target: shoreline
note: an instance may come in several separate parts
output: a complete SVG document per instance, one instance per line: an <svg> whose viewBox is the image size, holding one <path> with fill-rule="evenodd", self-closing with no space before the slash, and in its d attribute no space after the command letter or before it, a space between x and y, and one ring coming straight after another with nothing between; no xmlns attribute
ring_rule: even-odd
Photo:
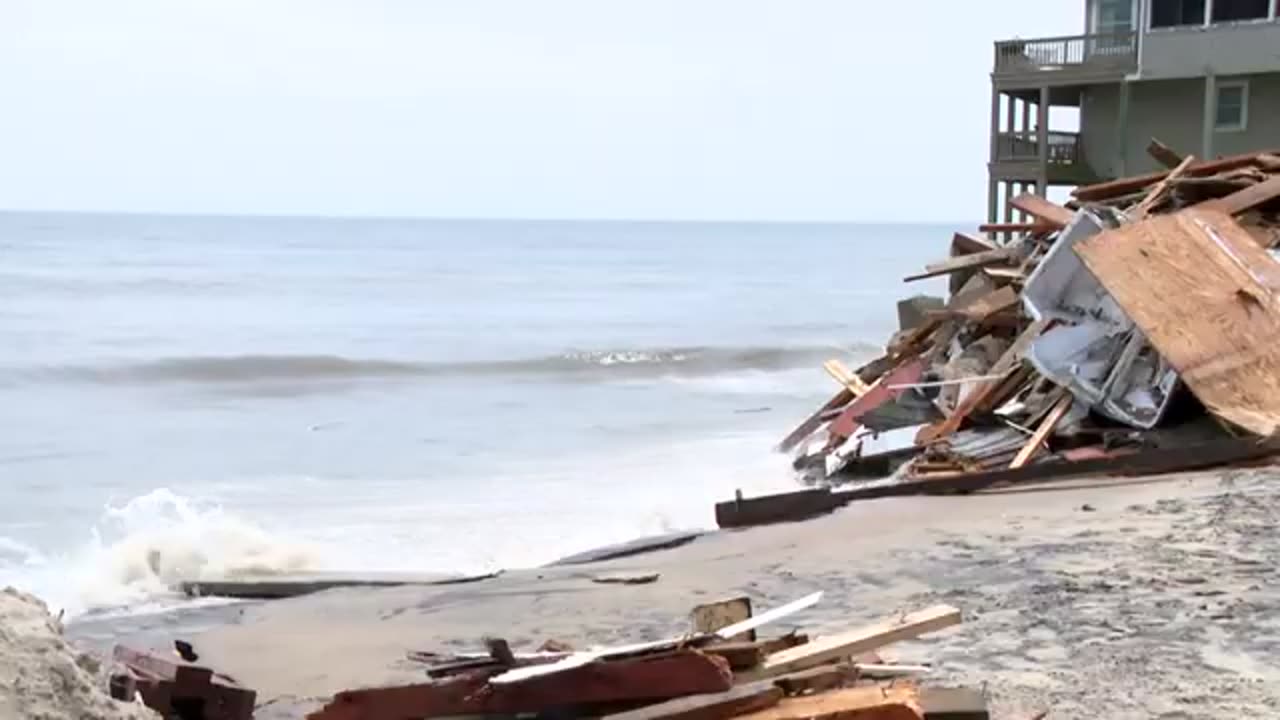
<svg viewBox="0 0 1280 720"><path fill-rule="evenodd" d="M825 600L793 621L817 635L938 602L962 608L965 624L925 640L888 648L894 660L936 664L929 681L988 687L993 718L1022 720L1052 706L1056 717L1204 717L1265 716L1280 708L1280 674L1266 658L1280 654L1280 585L1267 570L1280 561L1280 551L1267 541L1280 514L1280 490L1272 486L1273 468L1129 480L1087 480L953 497L888 499L855 504L824 517L797 523L710 533L681 547L602 562L516 571L464 586L337 589L294 599L211 607L125 624L72 623L69 633L86 644L118 641L143 645L177 637L192 641L209 664L258 690L264 717L297 717L342 689L422 679L421 670L404 659L409 650L475 651L483 636L501 636L519 651L555 639L578 647L650 640L680 631L693 604L745 594L762 610L822 589ZM658 574L656 582L635 586L593 584L591 576L606 571L611 574Z"/></svg>

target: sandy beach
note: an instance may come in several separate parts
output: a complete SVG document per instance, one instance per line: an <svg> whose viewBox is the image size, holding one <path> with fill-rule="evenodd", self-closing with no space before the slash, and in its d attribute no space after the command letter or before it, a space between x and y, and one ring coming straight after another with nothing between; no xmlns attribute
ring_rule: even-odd
<svg viewBox="0 0 1280 720"><path fill-rule="evenodd" d="M484 635L502 636L516 648L532 649L551 637L579 647L659 638L683 631L686 613L696 603L746 593L763 609L820 589L825 599L792 623L814 634L833 631L942 601L965 611L963 626L885 651L894 660L935 664L931 682L985 687L996 719L1020 720L1049 709L1049 718L1228 718L1273 716L1280 708L1280 672L1273 661L1280 649L1280 616L1275 569L1280 553L1271 538L1280 511L1274 469L1252 469L1134 481L1104 480L991 492L967 497L907 498L858 503L827 517L799 523L707 535L684 547L599 564L514 572L463 587L331 591L291 600L201 610L124 632L139 641L184 632L208 662L259 691L260 717L296 717L344 688L423 679L421 670L403 659L407 650L475 651ZM660 573L658 582L633 587L592 582L601 574ZM104 640L104 627L88 621L70 629L83 640Z"/></svg>

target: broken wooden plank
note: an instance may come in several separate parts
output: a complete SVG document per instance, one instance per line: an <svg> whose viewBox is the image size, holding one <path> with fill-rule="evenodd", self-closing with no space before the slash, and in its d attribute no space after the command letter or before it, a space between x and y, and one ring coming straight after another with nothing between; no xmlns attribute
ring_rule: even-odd
<svg viewBox="0 0 1280 720"><path fill-rule="evenodd" d="M1268 173L1275 173L1280 172L1280 155L1272 153L1261 153L1255 159L1255 165L1260 169Z"/></svg>
<svg viewBox="0 0 1280 720"><path fill-rule="evenodd" d="M840 391L798 426L781 441L777 447L778 452L789 452L819 429L823 423L828 421L828 414L840 410L854 399L853 393L846 388Z"/></svg>
<svg viewBox="0 0 1280 720"><path fill-rule="evenodd" d="M953 256L958 255L971 254L983 252L988 252L999 249L999 246L985 239L981 238L962 232L955 232L953 238L951 247Z"/></svg>
<svg viewBox="0 0 1280 720"><path fill-rule="evenodd" d="M858 673L851 663L840 663L821 666L773 678L773 683L782 689L786 695L791 696L824 691L853 684L858 678Z"/></svg>
<svg viewBox="0 0 1280 720"><path fill-rule="evenodd" d="M1171 184L1183 175L1194 161L1194 156L1189 155L1176 167L1161 180L1153 186L1144 198L1133 210L1127 213L1132 221L1137 222L1145 218L1150 212L1155 207L1163 200L1169 189Z"/></svg>
<svg viewBox="0 0 1280 720"><path fill-rule="evenodd" d="M1023 447L1014 458L1009 467L1013 469L1021 468L1035 456L1042 448L1047 438L1071 407L1075 398L1069 393L1063 390L1052 408Z"/></svg>
<svg viewBox="0 0 1280 720"><path fill-rule="evenodd" d="M828 432L827 450L833 450L850 438L858 426L860 418L867 413L899 397L904 391L890 386L916 383L924 372L924 362L916 356L904 362L872 383L867 392L857 397L831 422Z"/></svg>
<svg viewBox="0 0 1280 720"><path fill-rule="evenodd" d="M1204 202L1196 205L1196 209L1217 211L1232 215L1240 213L1268 202L1280 196L1280 175L1269 179L1221 198Z"/></svg>
<svg viewBox="0 0 1280 720"><path fill-rule="evenodd" d="M1179 166L1183 162L1183 158L1176 152L1155 138L1152 138L1147 148L1148 154L1158 162L1166 167L1171 169Z"/></svg>
<svg viewBox="0 0 1280 720"><path fill-rule="evenodd" d="M758 666L766 656L779 651L807 643L808 636L793 633L767 640L718 642L700 648L705 652L723 657L734 671L749 669Z"/></svg>
<svg viewBox="0 0 1280 720"><path fill-rule="evenodd" d="M600 720L722 720L774 706L783 698L784 690L769 682L759 682L735 687L725 692L678 698L628 711L603 716Z"/></svg>
<svg viewBox="0 0 1280 720"><path fill-rule="evenodd" d="M920 702L918 689L911 685L906 684L888 687L876 685L835 690L828 692L784 699L771 708L739 716L742 720L922 720L923 714Z"/></svg>
<svg viewBox="0 0 1280 720"><path fill-rule="evenodd" d="M764 625L789 616L808 608L818 603L824 594L821 590L786 604L721 629L714 635L724 640L753 630Z"/></svg>
<svg viewBox="0 0 1280 720"><path fill-rule="evenodd" d="M732 688L732 675L724 659L689 650L680 650L667 653L605 662L594 662L551 675L532 677L516 683L495 685L480 675L467 675L440 682L344 691L337 694L328 705L307 716L311 720L410 720L461 715L506 714L544 711L549 709L608 702L657 701L697 694L723 692Z"/></svg>
<svg viewBox="0 0 1280 720"><path fill-rule="evenodd" d="M831 636L815 638L806 644L770 655L756 672L748 673L749 677L773 677L814 667L842 659L896 642L913 638L957 624L961 621L960 610L946 605L940 605L865 627Z"/></svg>
<svg viewBox="0 0 1280 720"><path fill-rule="evenodd" d="M1077 188L1071 193L1076 200L1084 202L1105 200L1137 192L1148 186L1165 178L1168 171L1123 178ZM1194 164L1187 169L1186 174L1190 176L1203 176L1254 165L1260 153L1248 153Z"/></svg>
<svg viewBox="0 0 1280 720"><path fill-rule="evenodd" d="M1074 212L1033 193L1025 193L1010 200L1009 205L1027 214L1037 218L1057 228L1065 227L1074 218Z"/></svg>
<svg viewBox="0 0 1280 720"><path fill-rule="evenodd" d="M1008 223L986 223L979 226L979 232L988 234L1009 233L1028 233L1034 235L1044 234L1058 229L1057 225L1047 222L1012 222Z"/></svg>
<svg viewBox="0 0 1280 720"><path fill-rule="evenodd" d="M953 257L943 261L927 264L924 272L905 277L903 282L909 282L972 269L976 269L989 265L1005 263L1015 256L1016 250L1013 246Z"/></svg>
<svg viewBox="0 0 1280 720"><path fill-rule="evenodd" d="M837 359L831 359L823 363L824 370L834 379L846 388L855 398L866 393L870 386Z"/></svg>
<svg viewBox="0 0 1280 720"><path fill-rule="evenodd" d="M1231 218L1219 212L1195 209L1158 217L1105 232L1073 246L1078 256L1210 412L1258 435L1267 436L1280 429L1280 265Z"/></svg>

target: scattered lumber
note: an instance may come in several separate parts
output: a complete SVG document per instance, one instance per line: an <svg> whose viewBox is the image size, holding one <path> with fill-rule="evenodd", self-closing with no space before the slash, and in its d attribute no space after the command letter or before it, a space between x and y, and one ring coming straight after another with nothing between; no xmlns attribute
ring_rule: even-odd
<svg viewBox="0 0 1280 720"><path fill-rule="evenodd" d="M1131 219L1136 222L1144 219L1157 204L1162 202L1172 183L1181 177L1195 160L1194 156L1188 156L1160 181L1156 183L1143 199L1129 214Z"/></svg>
<svg viewBox="0 0 1280 720"><path fill-rule="evenodd" d="M1262 182L1258 183L1221 198L1208 201L1198 206L1201 209L1222 212L1228 214L1237 214L1271 201L1280 196L1280 174Z"/></svg>
<svg viewBox="0 0 1280 720"><path fill-rule="evenodd" d="M1015 257L1016 248L1005 247L955 257L927 265L924 272L905 277L904 282L910 282L977 268L1004 263Z"/></svg>
<svg viewBox="0 0 1280 720"><path fill-rule="evenodd" d="M407 720L448 716L521 713L590 704L630 701L657 701L697 694L725 692L733 686L733 680L727 661L692 650L675 650L636 658L593 662L552 674L532 677L515 683L498 685L482 674L468 674L444 681L339 692L325 707L307 716L312 720Z"/></svg>
<svg viewBox="0 0 1280 720"><path fill-rule="evenodd" d="M1152 138L1147 148L1148 154L1161 164L1171 169L1177 167L1183 163L1183 158L1176 152L1158 140L1159 139Z"/></svg>
<svg viewBox="0 0 1280 720"><path fill-rule="evenodd" d="M957 624L961 621L960 610L949 606L940 605L928 609L866 627L833 636L817 638L806 644L772 654L751 677L771 677L814 667L833 661L837 661L899 641L913 638Z"/></svg>
<svg viewBox="0 0 1280 720"><path fill-rule="evenodd" d="M1069 392L1063 390L1058 393L1059 398L1047 415L1008 467L1015 469L1022 467L1029 461L1042 449L1047 438L1073 404L1074 399Z"/></svg>
<svg viewBox="0 0 1280 720"><path fill-rule="evenodd" d="M119 700L131 702L139 696L145 705L165 717L197 718L201 720L251 720L256 702L256 692L241 686L232 678L188 661L170 658L117 645L113 652L113 659L124 671L112 674L110 685L112 696Z"/></svg>
<svg viewBox="0 0 1280 720"><path fill-rule="evenodd" d="M1042 197L1031 193L1025 193L1008 201L1011 206L1052 226L1056 229L1060 229L1069 223L1074 216L1073 212Z"/></svg>

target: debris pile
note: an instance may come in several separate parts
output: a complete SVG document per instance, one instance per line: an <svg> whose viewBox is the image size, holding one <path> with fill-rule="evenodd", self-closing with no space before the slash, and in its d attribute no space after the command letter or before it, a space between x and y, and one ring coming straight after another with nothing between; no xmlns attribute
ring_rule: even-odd
<svg viewBox="0 0 1280 720"><path fill-rule="evenodd" d="M951 284L949 299L915 297L899 303L900 331L889 340L884 354L854 370L833 359L824 367L842 389L781 442L780 450L796 453L796 468L821 481L819 490L718 504L716 514L723 528L792 519L824 512L851 500L889 495L970 491L1000 483L1100 474L1137 474L1199 468L1257 459L1280 451L1272 437L1280 423L1280 267L1272 253L1280 239L1280 153L1255 153L1202 162L1181 158L1154 140L1150 152L1171 170L1077 188L1066 207L1029 193L1008 201L1023 217L1019 222L982 225L978 234L955 233L948 256L904 280L946 276Z"/></svg>
<svg viewBox="0 0 1280 720"><path fill-rule="evenodd" d="M821 592L753 617L747 599L740 598L694 608L692 627L686 634L652 642L576 651L551 641L535 652L519 653L498 637L485 639L486 653L457 655L411 652L408 658L425 666L422 683L344 691L307 717L311 720L406 720L453 716L510 716L531 714L564 718L590 717L617 720L717 720L740 717L752 720L782 720L829 717L893 720L918 720L949 715L928 712L932 706L951 712L959 705L967 705L965 717L987 718L983 695L961 689L924 688L917 680L931 669L924 665L886 665L874 651L888 644L959 624L961 612L949 606L938 606L859 629L813 639L794 631L769 639L757 639L755 630L816 604Z"/></svg>

